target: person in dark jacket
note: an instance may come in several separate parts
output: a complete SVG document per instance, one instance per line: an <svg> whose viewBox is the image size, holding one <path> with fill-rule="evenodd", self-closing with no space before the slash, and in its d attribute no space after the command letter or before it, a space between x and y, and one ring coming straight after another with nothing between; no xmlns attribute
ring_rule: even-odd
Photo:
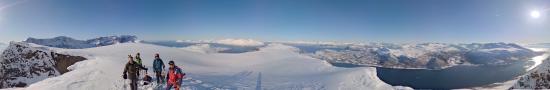
<svg viewBox="0 0 550 90"><path fill-rule="evenodd" d="M147 68L142 67L144 66L139 65L134 61L132 56L130 55L128 55L129 60L127 64L125 65L123 74L123 78L126 79L130 79L131 83L130 84L131 90L137 90L138 73L136 73L140 71L138 70L141 69L147 70Z"/></svg>
<svg viewBox="0 0 550 90"><path fill-rule="evenodd" d="M161 81L163 82L165 81L161 79L165 78L161 75L163 69L165 68L165 63L164 65L162 58L161 60L158 53L154 56L155 58L153 64L153 68L156 75L157 83L161 83Z"/></svg>

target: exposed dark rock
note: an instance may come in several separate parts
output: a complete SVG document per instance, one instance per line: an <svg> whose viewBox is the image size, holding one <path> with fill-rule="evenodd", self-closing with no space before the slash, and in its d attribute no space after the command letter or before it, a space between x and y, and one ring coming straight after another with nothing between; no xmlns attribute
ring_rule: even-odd
<svg viewBox="0 0 550 90"><path fill-rule="evenodd" d="M55 63L55 68L62 74L63 74L69 71L67 68L68 67L71 65L72 65L77 62L81 61L86 60L86 58L79 56L73 56L61 54L50 52L53 54L51 54L53 58L57 63Z"/></svg>
<svg viewBox="0 0 550 90"><path fill-rule="evenodd" d="M74 56L58 53L54 51L47 48L41 47L33 47L27 43L21 42L12 42L8 48L3 52L0 58L0 88L17 87L24 87L28 85L50 77L54 77L70 71L66 68L75 63L87 59L80 56Z"/></svg>

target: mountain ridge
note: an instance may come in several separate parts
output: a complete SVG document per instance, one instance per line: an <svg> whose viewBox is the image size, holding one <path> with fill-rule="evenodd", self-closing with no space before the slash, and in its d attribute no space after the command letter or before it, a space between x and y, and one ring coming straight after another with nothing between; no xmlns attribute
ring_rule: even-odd
<svg viewBox="0 0 550 90"><path fill-rule="evenodd" d="M121 43L133 43L138 42L137 37L138 36L128 35L122 35L118 36L109 36L101 37L85 40L77 40L70 37L64 36L60 36L52 38L42 39L38 39L30 37L24 41L23 42L33 43L46 46L61 48L74 49L79 49L96 47L103 46L111 45Z"/></svg>

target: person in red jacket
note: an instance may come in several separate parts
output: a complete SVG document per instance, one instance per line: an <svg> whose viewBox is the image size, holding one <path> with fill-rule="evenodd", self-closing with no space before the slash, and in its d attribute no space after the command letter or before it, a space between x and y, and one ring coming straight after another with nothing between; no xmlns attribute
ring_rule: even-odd
<svg viewBox="0 0 550 90"><path fill-rule="evenodd" d="M185 75L186 74L182 72L181 68L180 68L176 66L175 65L174 61L169 61L169 63L168 63L170 67L169 68L168 74L166 78L167 80L167 86L166 90L170 90L173 86L175 89L175 90L179 90L180 86L182 82L182 80Z"/></svg>

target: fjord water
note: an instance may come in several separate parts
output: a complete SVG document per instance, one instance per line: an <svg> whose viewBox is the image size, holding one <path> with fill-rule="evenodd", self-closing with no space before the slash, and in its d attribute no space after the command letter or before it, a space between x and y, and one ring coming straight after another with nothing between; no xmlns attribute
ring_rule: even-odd
<svg viewBox="0 0 550 90"><path fill-rule="evenodd" d="M505 65L463 65L455 66L443 69L436 70L422 69L401 69L389 68L377 67L377 76L383 81L389 84L396 86L406 86L411 87L417 89L455 89L476 87L483 86L495 83L503 82L511 80L526 73L527 71L532 69L536 64L537 60L543 60L541 59L535 59L536 57L532 60L526 61L520 61ZM351 68L356 67L365 67L360 65L345 64L341 63L333 63L334 66ZM538 57L547 57L549 55L547 54Z"/></svg>
<svg viewBox="0 0 550 90"><path fill-rule="evenodd" d="M408 86L417 89L454 89L474 87L482 86L505 81L511 80L518 76L525 74L527 70L525 66L532 65L532 62L516 62L516 63L508 65L482 66L468 66L462 65L439 70L415 69L401 69L381 68L377 68L377 75L380 79L389 84L394 85Z"/></svg>

